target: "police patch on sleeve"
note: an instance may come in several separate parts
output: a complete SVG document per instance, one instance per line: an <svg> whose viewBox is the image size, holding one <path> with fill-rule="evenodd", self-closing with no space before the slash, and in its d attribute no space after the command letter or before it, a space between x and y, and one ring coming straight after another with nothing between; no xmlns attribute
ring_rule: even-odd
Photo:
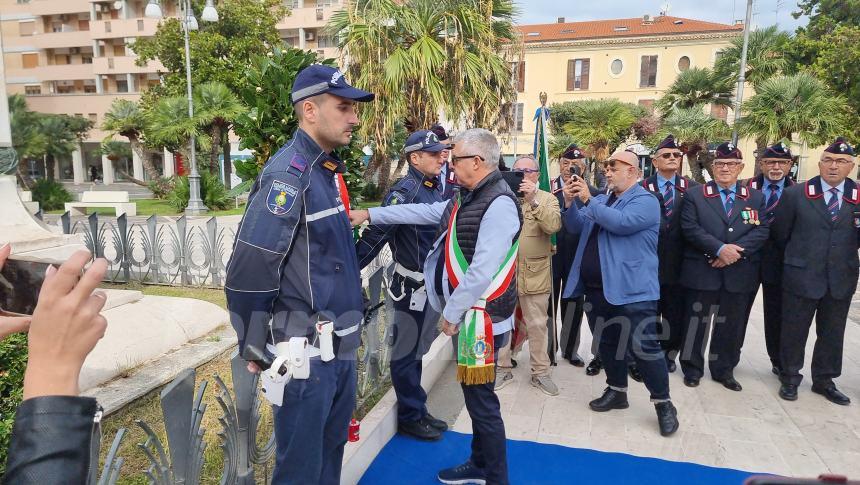
<svg viewBox="0 0 860 485"><path fill-rule="evenodd" d="M295 201L298 193L298 188L278 180L274 180L267 197L267 209L273 214L279 216L288 213Z"/></svg>
<svg viewBox="0 0 860 485"><path fill-rule="evenodd" d="M391 192L388 197L385 205L396 205L405 202L405 195L400 192Z"/></svg>

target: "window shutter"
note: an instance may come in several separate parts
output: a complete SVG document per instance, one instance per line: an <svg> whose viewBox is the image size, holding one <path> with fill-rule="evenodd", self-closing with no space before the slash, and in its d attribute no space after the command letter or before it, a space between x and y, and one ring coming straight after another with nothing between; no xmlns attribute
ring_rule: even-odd
<svg viewBox="0 0 860 485"><path fill-rule="evenodd" d="M590 59L582 59L581 86L581 90L589 90L589 81L590 63Z"/></svg>
<svg viewBox="0 0 860 485"><path fill-rule="evenodd" d="M574 91L575 87L575 73L576 59L569 59L567 66L567 78L566 91Z"/></svg>
<svg viewBox="0 0 860 485"><path fill-rule="evenodd" d="M525 60L518 63L517 87L517 92L524 92L524 88L525 66Z"/></svg>

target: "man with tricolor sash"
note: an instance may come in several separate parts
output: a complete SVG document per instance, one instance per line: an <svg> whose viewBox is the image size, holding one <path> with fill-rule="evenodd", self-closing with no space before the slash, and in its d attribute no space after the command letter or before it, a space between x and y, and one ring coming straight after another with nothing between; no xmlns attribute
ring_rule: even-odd
<svg viewBox="0 0 860 485"><path fill-rule="evenodd" d="M789 401L797 400L797 389L803 377L800 373L804 365L804 353L813 315L816 322L816 338L811 364L812 391L839 405L850 405L850 398L837 389L833 379L841 376L845 328L849 310L858 283L858 248L860 244L860 186L847 176L855 169L855 151L844 138L839 138L823 152L819 162L820 175L786 190L778 206L773 228L775 243L784 250L782 281L783 293L780 344L781 382L780 397Z"/></svg>
<svg viewBox="0 0 860 485"><path fill-rule="evenodd" d="M406 204L351 212L350 219L355 226L368 220L373 224L438 224L437 235L423 268L429 304L443 314L442 331L452 336L458 359L457 376L473 426L472 456L463 464L440 471L437 478L443 483L481 483L508 484L504 423L501 416L499 400L494 391L496 350L508 342L513 326L513 316L517 300L516 260L522 216L517 198L498 171L500 148L495 136L485 129L470 129L457 136L451 155L451 164L461 188L455 199L431 204Z"/></svg>

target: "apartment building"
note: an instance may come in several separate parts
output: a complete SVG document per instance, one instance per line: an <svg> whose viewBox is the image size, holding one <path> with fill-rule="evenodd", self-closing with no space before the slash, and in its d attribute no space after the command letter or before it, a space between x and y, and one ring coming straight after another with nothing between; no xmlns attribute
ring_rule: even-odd
<svg viewBox="0 0 860 485"><path fill-rule="evenodd" d="M96 125L70 159L56 161L55 172L60 178L80 183L87 181L93 166L107 184L122 176L114 173L113 166L99 151L99 144L107 134L98 129L113 100L117 98L136 100L147 87L160 82L159 71L164 69L157 60L140 67L135 64L135 57L129 46L139 38L155 35L159 20L144 17L147 0L0 0L0 33L3 37L3 56L8 94L24 94L31 110L48 113L79 115L90 118ZM283 0L292 13L276 24L285 43L301 48L313 50L326 57L337 58L337 50L331 37L325 34L324 28L333 13L343 7L343 0ZM156 165L168 177L178 170L172 156L167 152L153 155ZM121 169L137 178L145 179L142 165L136 156ZM178 17L176 2L168 0L160 2L165 17ZM44 174L44 167L36 161L25 168L36 175Z"/></svg>

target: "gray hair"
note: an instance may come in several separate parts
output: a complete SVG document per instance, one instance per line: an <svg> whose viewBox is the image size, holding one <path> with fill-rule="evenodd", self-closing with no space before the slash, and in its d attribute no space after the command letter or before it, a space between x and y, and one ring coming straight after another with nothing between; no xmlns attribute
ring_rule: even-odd
<svg viewBox="0 0 860 485"><path fill-rule="evenodd" d="M479 155L484 159L484 163L487 168L494 169L498 168L501 151L497 138L490 131L480 128L473 128L465 131L460 134L455 138L454 144L466 147L462 153L466 155Z"/></svg>
<svg viewBox="0 0 860 485"><path fill-rule="evenodd" d="M540 168L539 163L534 156L530 154L526 154L518 157L514 160L514 165L513 163L512 168L521 160L530 160L532 165L535 169L539 169Z"/></svg>

